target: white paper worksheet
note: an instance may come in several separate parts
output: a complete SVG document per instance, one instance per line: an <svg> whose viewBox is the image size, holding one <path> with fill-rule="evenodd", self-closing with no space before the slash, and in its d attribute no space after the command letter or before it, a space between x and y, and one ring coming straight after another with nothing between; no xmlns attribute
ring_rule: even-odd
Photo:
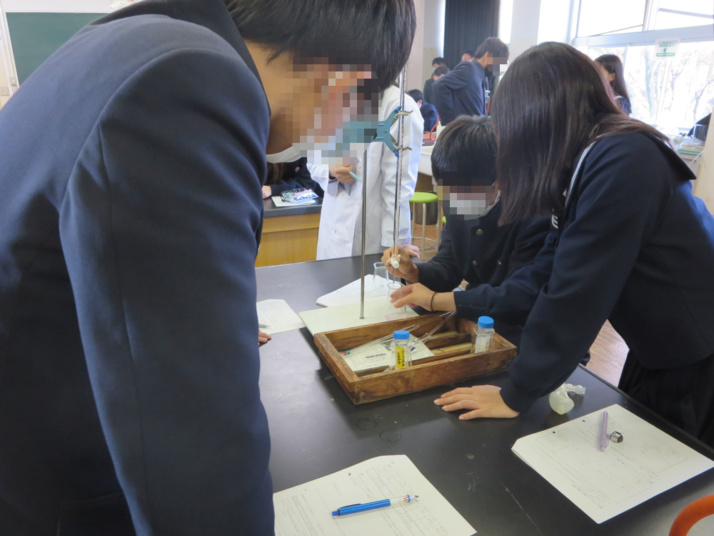
<svg viewBox="0 0 714 536"><path fill-rule="evenodd" d="M471 536L476 532L465 520L419 471L406 455L376 457L332 474L274 494L276 536ZM418 499L412 502L333 518L331 512L342 506L404 496L408 494L418 495Z"/></svg>
<svg viewBox="0 0 714 536"><path fill-rule="evenodd" d="M519 439L512 448L514 452L597 523L602 523L697 475L714 467L714 462L618 405L608 406L608 432L619 431L625 439L620 443L610 442L605 451L600 451L598 445L603 409L566 423Z"/></svg>
<svg viewBox="0 0 714 536"><path fill-rule="evenodd" d="M387 366L393 363L394 359L392 347L393 339L391 338L386 341L377 342L364 345L354 350L343 356L344 360L354 372L359 372ZM434 355L428 347L416 337L412 336L410 340L410 349L412 362L415 363L422 359L428 358Z"/></svg>
<svg viewBox="0 0 714 536"><path fill-rule="evenodd" d="M301 319L290 307L285 300L279 299L270 299L261 301L256 304L260 328L265 333L271 334L303 328L305 325Z"/></svg>

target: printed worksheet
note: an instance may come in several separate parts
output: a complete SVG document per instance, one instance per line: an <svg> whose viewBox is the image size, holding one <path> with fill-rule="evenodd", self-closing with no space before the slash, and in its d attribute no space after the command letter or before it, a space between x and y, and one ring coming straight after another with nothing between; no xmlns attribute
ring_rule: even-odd
<svg viewBox="0 0 714 536"><path fill-rule="evenodd" d="M697 475L714 467L714 461L700 454L619 405L614 405L558 426L518 439L512 450L597 523L602 523ZM624 437L621 443L610 442L604 452L598 448L602 424L602 413L608 411L608 434L617 431Z"/></svg>
<svg viewBox="0 0 714 536"><path fill-rule="evenodd" d="M388 340L373 343L361 346L353 350L343 356L344 360L354 372L359 372L374 369L382 368L391 364L394 362L392 346L393 340L391 336ZM434 355L431 351L425 344L415 337L411 336L409 345L411 350L412 363L415 364L420 360Z"/></svg>
<svg viewBox="0 0 714 536"><path fill-rule="evenodd" d="M261 331L271 334L303 328L305 325L301 319L291 308L285 300L279 299L270 299L261 301L257 303L257 312Z"/></svg>
<svg viewBox="0 0 714 536"><path fill-rule="evenodd" d="M324 477L274 494L276 536L471 536L476 532L465 520L419 471L406 455L377 457ZM399 497L407 495L418 495L416 501L342 516L332 516L332 512L343 506Z"/></svg>

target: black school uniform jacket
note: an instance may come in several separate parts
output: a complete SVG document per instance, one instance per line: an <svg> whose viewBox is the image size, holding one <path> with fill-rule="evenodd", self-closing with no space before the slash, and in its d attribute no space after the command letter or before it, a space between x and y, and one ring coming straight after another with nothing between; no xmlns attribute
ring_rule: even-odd
<svg viewBox="0 0 714 536"><path fill-rule="evenodd" d="M636 359L645 368L667 369L691 365L714 354L714 220L700 199L693 196L690 181L694 176L678 156L661 142L642 133L609 136L596 143L584 160L580 177L572 189L569 203L561 222L550 278L539 294L522 335L520 352L509 368L510 382L500 392L507 405L517 411L524 411L539 397L551 392L569 376L608 318L630 349L629 359Z"/></svg>
<svg viewBox="0 0 714 536"><path fill-rule="evenodd" d="M273 517L268 426L258 387L259 364L254 266L262 222L261 185L266 171L265 150L269 127L269 106L249 52L221 0L146 1L112 14L83 29L34 72L0 113L0 357L0 532L4 535L184 535L273 534Z"/></svg>
<svg viewBox="0 0 714 536"><path fill-rule="evenodd" d="M450 292L464 280L469 283L465 292L454 292L458 316L474 320L483 315L493 316L496 321L496 331L517 345L521 329L537 297L541 286L550 274L551 251L545 250L534 263L538 253L544 246L551 220L544 218L498 226L498 220L501 214L501 206L498 202L485 216L475 219L465 219L461 216L449 214L437 255L428 262L418 264L419 282L436 292Z"/></svg>

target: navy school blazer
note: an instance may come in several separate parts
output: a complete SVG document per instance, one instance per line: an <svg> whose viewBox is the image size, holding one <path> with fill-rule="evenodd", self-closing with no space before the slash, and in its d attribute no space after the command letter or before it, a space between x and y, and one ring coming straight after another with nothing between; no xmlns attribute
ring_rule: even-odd
<svg viewBox="0 0 714 536"><path fill-rule="evenodd" d="M540 292L523 331L520 352L509 367L510 382L500 391L508 407L520 412L527 410L537 398L554 390L571 374L596 337L605 320L609 320L631 349L627 359L636 359L643 367L664 370L691 365L714 355L714 219L701 200L693 196L690 181L694 176L680 158L660 141L640 132L609 136L597 142L584 160L580 177L575 183L568 206L559 226L550 277Z"/></svg>
<svg viewBox="0 0 714 536"><path fill-rule="evenodd" d="M0 532L9 535L180 535L273 534L273 517L268 426L258 387L259 364L254 266L262 224L262 197L269 118L267 99L248 51L222 0L146 1L114 13L84 28L33 73L0 113L0 359Z"/></svg>
<svg viewBox="0 0 714 536"><path fill-rule="evenodd" d="M496 323L496 331L515 345L519 344L521 330L542 286L549 276L552 262L552 248L544 247L550 228L550 218L540 218L499 226L498 221L501 214L501 205L498 201L487 214L479 218L467 219L457 215L447 214L447 224L443 231L438 252L430 261L418 264L419 282L436 292L450 292L465 279L469 284L464 292L454 292L457 315L476 321L482 315L492 316Z"/></svg>

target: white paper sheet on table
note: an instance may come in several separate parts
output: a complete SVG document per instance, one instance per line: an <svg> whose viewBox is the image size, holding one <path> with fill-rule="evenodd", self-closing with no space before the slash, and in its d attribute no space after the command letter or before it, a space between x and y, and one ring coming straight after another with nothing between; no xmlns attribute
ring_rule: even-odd
<svg viewBox="0 0 714 536"><path fill-rule="evenodd" d="M470 525L419 471L406 455L376 457L321 478L274 494L276 536L366 536L406 536L410 535L459 536L470 536L476 532ZM332 517L331 512L342 506L390 498L396 498L408 494L418 495L418 500L409 503L337 517Z"/></svg>
<svg viewBox="0 0 714 536"><path fill-rule="evenodd" d="M714 467L714 462L618 405L608 406L608 432L619 431L625 439L620 443L611 443L603 453L598 449L603 410L597 411L566 423L519 439L511 449L515 453L597 523L602 523L697 475Z"/></svg>
<svg viewBox="0 0 714 536"><path fill-rule="evenodd" d="M391 364L394 360L392 353L392 341L391 337L388 341L369 344L350 351L349 354L343 356L345 361L354 372L358 372L383 367ZM413 336L411 338L411 358L414 363L434 355L426 345Z"/></svg>
<svg viewBox="0 0 714 536"><path fill-rule="evenodd" d="M298 329L306 326L301 319L290 307L285 300L279 299L269 299L257 303L257 312L261 330L266 333L271 334Z"/></svg>
<svg viewBox="0 0 714 536"><path fill-rule="evenodd" d="M283 200L280 196L272 196L271 198L276 208L281 208L308 205L316 204L318 199L310 199L300 202L287 202Z"/></svg>
<svg viewBox="0 0 714 536"><path fill-rule="evenodd" d="M361 285L361 278L360 278L334 291L319 297L316 301L316 304L325 307L329 307L345 305L355 303L360 303ZM365 300L386 299L387 295L387 280L381 277L368 274L365 277Z"/></svg>

